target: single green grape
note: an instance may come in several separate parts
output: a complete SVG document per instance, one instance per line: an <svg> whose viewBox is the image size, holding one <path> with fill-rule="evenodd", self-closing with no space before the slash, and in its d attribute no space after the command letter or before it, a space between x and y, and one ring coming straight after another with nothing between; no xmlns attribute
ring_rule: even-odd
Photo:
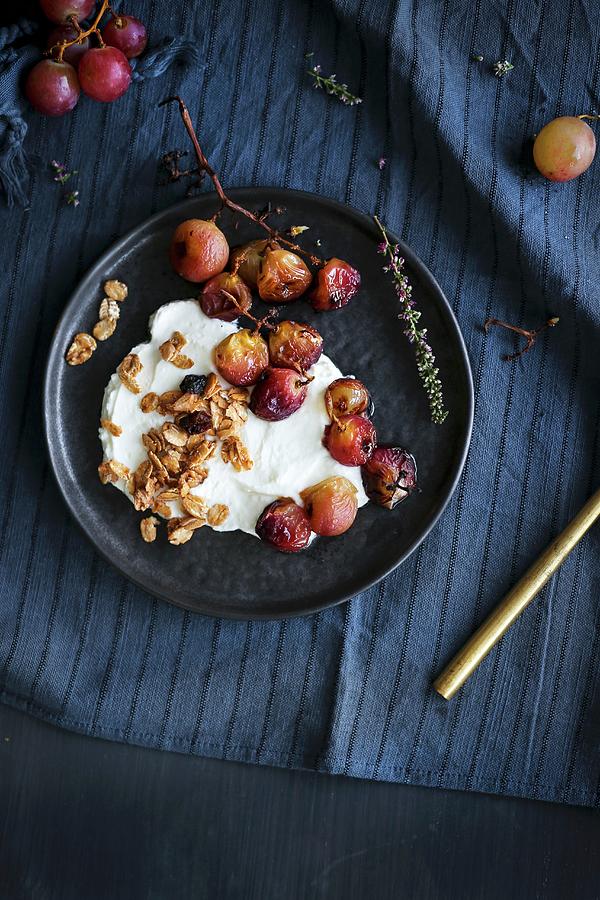
<svg viewBox="0 0 600 900"><path fill-rule="evenodd" d="M575 116L562 116L551 121L542 128L534 141L533 152L535 165L543 176L552 181L563 182L577 177L588 169L593 160L596 149L596 139L593 131L583 119Z"/></svg>

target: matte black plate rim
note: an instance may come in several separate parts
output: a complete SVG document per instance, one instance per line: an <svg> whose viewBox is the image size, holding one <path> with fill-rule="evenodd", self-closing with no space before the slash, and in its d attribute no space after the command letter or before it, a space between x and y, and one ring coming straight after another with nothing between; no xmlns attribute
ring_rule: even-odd
<svg viewBox="0 0 600 900"><path fill-rule="evenodd" d="M426 527L394 563L374 578L368 578L355 590L322 604L316 604L294 612L253 612L247 615L225 607L217 614L212 607L203 609L201 603L194 605L179 601L158 590L152 591L153 595L168 603L201 615L237 620L275 620L312 614L346 602L377 584L403 563L429 535L446 508L455 490L464 467L470 444L474 417L474 392L472 372L466 346L458 322L450 304L436 279L419 257L388 229L389 238L400 246L402 254L408 263L430 287L437 300L445 309L458 346L457 364L461 363L466 377L466 421L464 426L461 451L456 460L453 475L448 480L444 497ZM62 350L55 338L76 307L78 293L85 284L93 285L102 274L106 259L122 248L142 230L147 231L154 225L178 212L185 218L187 212L197 201L199 197L192 197L159 211L134 227L105 250L79 281L64 309L54 330L45 366L43 388L43 429L54 480L67 507L79 527L103 559L130 581L147 593L148 588L110 559L93 532L80 521L77 509L59 477L54 448L50 438L52 405L51 371L57 355L62 359ZM261 186L261 190L284 191L298 199L318 200L364 226L366 222L373 227L370 217L353 208L332 198L306 191L286 189L273 185ZM242 200L256 192L254 187L229 188L229 193Z"/></svg>

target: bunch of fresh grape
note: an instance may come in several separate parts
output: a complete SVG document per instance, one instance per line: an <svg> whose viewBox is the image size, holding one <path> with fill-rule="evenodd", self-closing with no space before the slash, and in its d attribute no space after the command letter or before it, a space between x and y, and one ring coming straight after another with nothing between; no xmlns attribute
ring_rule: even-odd
<svg viewBox="0 0 600 900"><path fill-rule="evenodd" d="M81 90L91 98L103 102L111 102L123 95L131 83L131 68L128 60L141 55L147 43L146 29L140 21L132 16L110 12L110 18L100 27L101 21L109 8L108 0L103 0L90 25L86 27L82 22L91 17L96 5L95 0L40 0L41 8L49 20L55 24L47 39L47 58L37 63L29 72L25 85L26 96L34 108L45 115L60 116L72 110L78 102ZM97 42L98 46L91 46L90 38Z"/></svg>

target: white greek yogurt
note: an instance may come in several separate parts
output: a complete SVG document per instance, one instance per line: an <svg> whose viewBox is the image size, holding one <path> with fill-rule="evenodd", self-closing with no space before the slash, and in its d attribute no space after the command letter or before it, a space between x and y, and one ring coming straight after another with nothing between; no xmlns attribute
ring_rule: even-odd
<svg viewBox="0 0 600 900"><path fill-rule="evenodd" d="M360 468L344 466L336 462L322 444L323 431L329 421L325 410L324 393L329 384L343 375L329 357L324 354L309 372L314 378L309 387L307 398L299 410L281 422L270 422L257 418L251 411L239 435L254 463L250 470L237 472L232 465L224 462L218 450L206 464L209 473L204 483L192 489L192 493L202 498L209 506L216 503L228 505L229 515L224 523L214 527L218 531L240 530L255 536L256 521L266 506L279 497L288 496L300 502L300 491L330 476L344 476L356 486L359 507L369 502L362 485ZM105 390L101 416L122 427L122 433L117 437L101 426L99 433L105 460L113 459L125 465L132 473L147 457L141 436L152 428L161 426L165 419L159 412L143 413L139 401L148 392L163 393L177 388L185 374L206 374L214 370L213 349L225 337L239 329L236 324L208 318L194 299L165 303L149 320L150 340L133 348L130 352L138 355L143 367L136 380L142 391L136 396L122 384L117 373L113 374ZM183 352L194 360L194 367L184 371L161 359L159 346L171 337L174 331L180 331L188 340ZM122 479L114 484L133 502L126 481ZM169 504L173 515L182 515L178 502ZM230 386L221 378L224 387Z"/></svg>

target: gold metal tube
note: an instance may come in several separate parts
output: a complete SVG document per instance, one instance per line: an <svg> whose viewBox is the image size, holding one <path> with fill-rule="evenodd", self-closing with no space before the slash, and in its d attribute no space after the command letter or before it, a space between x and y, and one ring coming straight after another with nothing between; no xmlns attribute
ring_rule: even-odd
<svg viewBox="0 0 600 900"><path fill-rule="evenodd" d="M600 488L587 502L561 533L552 542L468 640L433 682L434 689L445 699L451 699L508 629L544 586L583 536L600 516Z"/></svg>

